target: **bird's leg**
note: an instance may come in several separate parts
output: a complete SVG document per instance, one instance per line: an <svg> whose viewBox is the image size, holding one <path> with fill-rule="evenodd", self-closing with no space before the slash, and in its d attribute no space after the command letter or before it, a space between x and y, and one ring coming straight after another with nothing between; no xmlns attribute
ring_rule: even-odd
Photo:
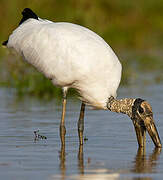
<svg viewBox="0 0 163 180"><path fill-rule="evenodd" d="M60 162L60 168L61 174L63 178L61 179L64 179L66 170L66 162L65 164L66 160L66 156L65 149L65 145L62 145L61 148L59 156Z"/></svg>
<svg viewBox="0 0 163 180"><path fill-rule="evenodd" d="M79 169L81 174L84 174L84 160L83 155L84 157L83 152L83 145L79 145L78 158L78 163Z"/></svg>
<svg viewBox="0 0 163 180"><path fill-rule="evenodd" d="M62 109L62 113L60 125L60 137L62 146L66 145L65 144L65 136L66 132L65 123L64 124L65 120L64 122L65 117L66 105L66 101L67 89L63 89L63 94Z"/></svg>
<svg viewBox="0 0 163 180"><path fill-rule="evenodd" d="M84 124L84 115L85 109L85 105L82 101L81 107L80 114L78 122L78 129L79 141L80 145L83 145L83 138Z"/></svg>
<svg viewBox="0 0 163 180"><path fill-rule="evenodd" d="M135 129L136 134L139 147L142 148L142 147L145 148L146 142L146 129L143 123L138 122L133 120L133 122Z"/></svg>

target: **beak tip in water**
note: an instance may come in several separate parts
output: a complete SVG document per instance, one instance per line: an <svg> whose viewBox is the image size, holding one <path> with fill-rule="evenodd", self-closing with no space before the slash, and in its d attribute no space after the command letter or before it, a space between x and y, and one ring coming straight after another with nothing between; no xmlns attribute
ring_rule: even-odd
<svg viewBox="0 0 163 180"><path fill-rule="evenodd" d="M153 120L150 124L146 124L146 128L150 136L153 141L153 143L154 143L156 147L161 148L162 148L161 140L160 139L159 134L155 125L154 121Z"/></svg>

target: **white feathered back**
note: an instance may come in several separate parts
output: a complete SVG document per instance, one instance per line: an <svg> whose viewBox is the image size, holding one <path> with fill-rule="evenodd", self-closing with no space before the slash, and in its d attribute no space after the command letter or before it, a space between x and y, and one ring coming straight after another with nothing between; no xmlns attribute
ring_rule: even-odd
<svg viewBox="0 0 163 180"><path fill-rule="evenodd" d="M7 47L15 49L18 53L24 57L24 59L34 66L48 78L52 79L53 84L62 87L68 87L76 88L80 93L82 99L90 105L99 108L105 109L107 100L111 96L116 97L116 91L119 85L121 77L121 65L117 57L112 50L108 44L99 36L95 33L88 29L81 26L70 23L56 23L38 18L38 19L29 18L24 22L16 29L13 32L9 37Z"/></svg>

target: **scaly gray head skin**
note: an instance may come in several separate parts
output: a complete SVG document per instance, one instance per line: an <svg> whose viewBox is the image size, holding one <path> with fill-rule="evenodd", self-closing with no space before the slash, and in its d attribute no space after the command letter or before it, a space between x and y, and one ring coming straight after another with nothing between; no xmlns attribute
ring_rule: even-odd
<svg viewBox="0 0 163 180"><path fill-rule="evenodd" d="M139 98L135 99L130 98L126 98L118 100L113 98L114 97L110 97L108 101L107 106L109 110L114 112L127 114L131 119L133 122L135 129L139 146L141 147L145 147L146 135L146 130L147 130L156 147L162 147L160 139L154 122L152 109L149 103L146 101Z"/></svg>

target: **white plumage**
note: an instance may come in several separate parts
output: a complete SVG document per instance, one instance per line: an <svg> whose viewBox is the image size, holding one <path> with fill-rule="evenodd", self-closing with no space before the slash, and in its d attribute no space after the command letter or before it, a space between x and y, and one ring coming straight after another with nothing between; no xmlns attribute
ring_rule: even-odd
<svg viewBox="0 0 163 180"><path fill-rule="evenodd" d="M48 78L52 79L53 84L61 87L74 88L78 90L81 96L81 99L88 104L96 108L106 109L107 100L111 96L116 97L116 91L120 82L121 76L121 65L117 57L112 50L108 44L99 36L97 34L86 28L75 24L60 22L62 23L57 23L46 20L30 18L24 22L10 35L7 46L10 48L13 48L27 60L31 64L33 65Z"/></svg>

